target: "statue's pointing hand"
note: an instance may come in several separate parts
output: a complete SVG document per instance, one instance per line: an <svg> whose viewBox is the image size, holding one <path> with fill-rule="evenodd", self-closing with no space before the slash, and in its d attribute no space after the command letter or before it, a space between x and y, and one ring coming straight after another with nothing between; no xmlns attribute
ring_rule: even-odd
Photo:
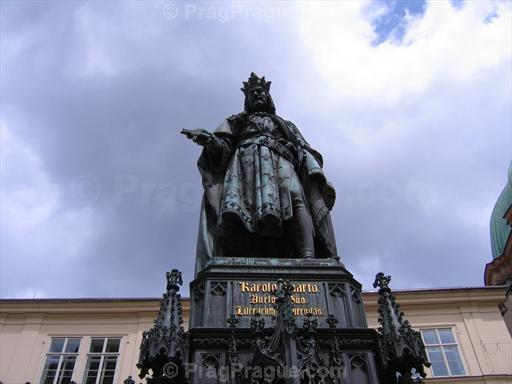
<svg viewBox="0 0 512 384"><path fill-rule="evenodd" d="M212 141L214 137L213 134L203 129L193 129L195 130L182 129L180 133L184 135L189 139L190 139L199 145L204 146L208 144Z"/></svg>

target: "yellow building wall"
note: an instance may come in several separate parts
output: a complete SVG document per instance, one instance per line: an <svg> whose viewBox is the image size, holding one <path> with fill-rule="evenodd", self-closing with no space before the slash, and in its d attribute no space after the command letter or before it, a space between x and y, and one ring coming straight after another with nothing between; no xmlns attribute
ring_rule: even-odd
<svg viewBox="0 0 512 384"><path fill-rule="evenodd" d="M79 356L75 366L73 380L82 384L90 337L122 337L115 382L120 383L129 376L138 379L136 365L143 331L150 329L159 307L159 301L154 299L122 299L118 300L0 300L0 379L5 384L39 383L52 337L82 337ZM395 292L405 316L415 329L448 327L453 328L467 375L456 378L429 378L428 383L512 383L512 341L498 308L498 302L503 301L505 290L500 288L487 287L483 288ZM366 307L369 326L378 328L377 293L364 293L363 297ZM183 300L185 326L188 322L189 301Z"/></svg>
<svg viewBox="0 0 512 384"><path fill-rule="evenodd" d="M481 289L462 289L438 291L420 291L396 292L397 299L406 318L416 330L431 328L452 328L455 337L457 342L467 377L440 379L442 378L431 378L426 382L455 383L512 383L512 340L509 335L505 324L498 308L498 303L503 299L505 290L501 288ZM377 298L377 293L371 293L364 296L366 305L369 327L378 328L378 319L376 302Z"/></svg>
<svg viewBox="0 0 512 384"><path fill-rule="evenodd" d="M137 378L136 364L138 360L139 346L142 339L142 332L152 327L159 304L157 300L131 301L114 300L98 302L47 302L3 302L0 310L3 314L3 322L0 326L0 379L5 384L23 384L28 381L34 384L40 381L52 337L81 337L80 353L76 362L72 380L82 384L91 337L122 337L121 342L115 382L120 383L130 375ZM33 315L31 311L42 311Z"/></svg>

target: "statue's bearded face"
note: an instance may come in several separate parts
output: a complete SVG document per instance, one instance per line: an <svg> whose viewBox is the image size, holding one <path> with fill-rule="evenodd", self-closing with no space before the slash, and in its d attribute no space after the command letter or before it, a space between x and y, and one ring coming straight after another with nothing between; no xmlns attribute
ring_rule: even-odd
<svg viewBox="0 0 512 384"><path fill-rule="evenodd" d="M268 104L268 100L269 96L266 90L260 86L256 86L252 88L248 91L247 98L248 104L251 111L261 112L266 111Z"/></svg>

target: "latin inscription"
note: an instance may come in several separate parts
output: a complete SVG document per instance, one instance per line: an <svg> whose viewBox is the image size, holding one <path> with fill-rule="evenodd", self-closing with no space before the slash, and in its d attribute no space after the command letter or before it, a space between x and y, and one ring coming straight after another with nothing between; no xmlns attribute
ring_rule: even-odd
<svg viewBox="0 0 512 384"><path fill-rule="evenodd" d="M241 292L249 292L253 293L268 292L275 292L277 289L277 283L265 282L267 283L252 283L240 281L239 283ZM314 283L296 283L292 284L295 293L318 293L318 285Z"/></svg>
<svg viewBox="0 0 512 384"><path fill-rule="evenodd" d="M236 316L253 316L258 313L264 316L276 316L276 310L275 306L276 300L274 293L277 289L277 283L273 282L260 282L238 281L241 294L248 295L248 301L249 305L235 305L234 310ZM315 283L292 283L293 289L293 295L290 297L293 305L292 311L295 316L304 316L308 315L317 316L323 316L326 314L323 309L313 305L308 301L308 296L319 294L319 286Z"/></svg>

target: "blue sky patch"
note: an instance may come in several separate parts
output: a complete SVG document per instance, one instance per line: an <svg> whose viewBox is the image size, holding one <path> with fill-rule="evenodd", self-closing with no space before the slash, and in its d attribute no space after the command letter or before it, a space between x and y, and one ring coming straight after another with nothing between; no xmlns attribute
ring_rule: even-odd
<svg viewBox="0 0 512 384"><path fill-rule="evenodd" d="M451 3L454 8L458 9L462 9L464 5L464 0L451 0Z"/></svg>
<svg viewBox="0 0 512 384"><path fill-rule="evenodd" d="M488 24L493 22L494 19L498 17L498 15L496 11L494 11L490 13L484 18L484 23Z"/></svg>
<svg viewBox="0 0 512 384"><path fill-rule="evenodd" d="M376 46L386 41L390 40L396 43L401 43L406 30L406 18L407 14L417 16L424 13L426 4L425 0L375 0L373 4L374 7L385 7L386 11L374 19L372 24L377 35L376 39L372 43L372 45Z"/></svg>

